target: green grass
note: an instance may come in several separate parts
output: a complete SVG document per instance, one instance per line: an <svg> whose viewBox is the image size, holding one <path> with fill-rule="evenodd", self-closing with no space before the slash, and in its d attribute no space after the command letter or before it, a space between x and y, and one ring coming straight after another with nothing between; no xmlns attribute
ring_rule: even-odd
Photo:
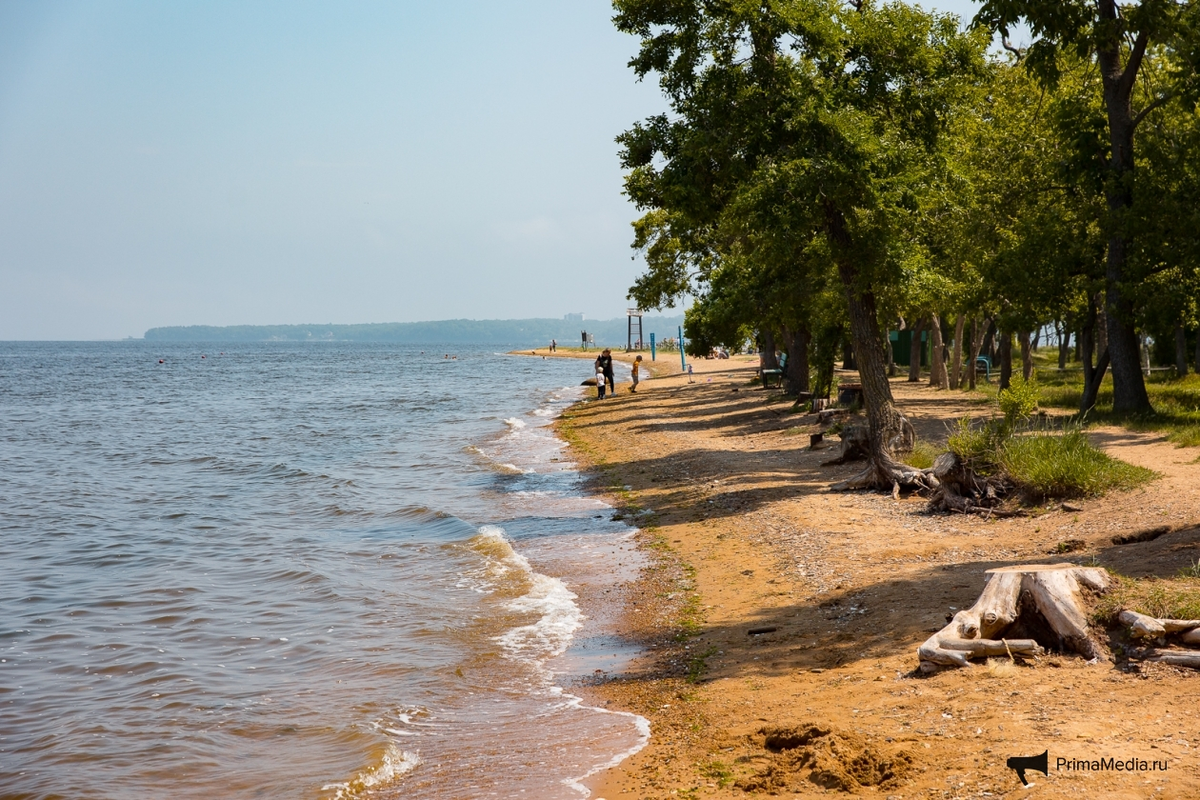
<svg viewBox="0 0 1200 800"><path fill-rule="evenodd" d="M1122 609L1128 609L1160 619L1200 619L1200 577L1185 575L1176 578L1140 580L1118 575L1112 589L1101 597L1094 613L1095 620L1107 625Z"/></svg>
<svg viewBox="0 0 1200 800"><path fill-rule="evenodd" d="M999 449L1000 463L1007 475L1028 495L1039 497L1099 496L1111 490L1133 488L1154 479L1158 473L1110 457L1092 445L1083 431L1075 426L1060 433L1030 433L1009 437Z"/></svg>
<svg viewBox="0 0 1200 800"><path fill-rule="evenodd" d="M1008 420L996 419L974 426L968 418L962 418L948 438L947 449L956 454L978 474L986 476L1001 475L1007 477L1029 501L1052 497L1098 496L1112 490L1134 488L1155 478L1157 473L1110 457L1090 443L1080 425L1071 423L1060 429L1051 422L1041 427L1025 425L1013 426Z"/></svg>
<svg viewBox="0 0 1200 800"><path fill-rule="evenodd" d="M932 467L935 459L943 450L924 440L917 439L914 443L913 450L904 456L903 462L916 469L928 469Z"/></svg>
<svg viewBox="0 0 1200 800"><path fill-rule="evenodd" d="M1110 423L1124 426L1133 430L1163 432L1171 442L1181 447L1200 447L1200 375L1192 374L1178 380L1169 372L1153 372L1146 380L1147 393L1154 410L1153 414L1130 417L1114 415L1112 411L1113 397L1111 371L1101 385L1096 405L1088 415L1088 423ZM1061 372L1051 365L1039 369L1037 375L1039 389L1038 404L1044 408L1062 408L1077 411L1082 398L1082 370L1071 369Z"/></svg>

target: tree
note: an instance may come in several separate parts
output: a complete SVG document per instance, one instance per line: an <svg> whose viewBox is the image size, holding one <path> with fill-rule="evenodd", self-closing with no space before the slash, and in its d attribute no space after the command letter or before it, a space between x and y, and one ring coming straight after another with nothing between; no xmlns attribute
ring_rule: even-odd
<svg viewBox="0 0 1200 800"><path fill-rule="evenodd" d="M1115 0L985 0L975 19L978 24L1007 36L1011 26L1024 20L1035 37L1025 63L1047 86L1054 87L1061 73L1060 62L1064 57L1092 55L1099 70L1109 146L1105 192L1107 202L1105 292L1108 349L1114 378L1114 411L1142 413L1151 410L1141 370L1136 322L1138 313L1130 289L1139 279L1131 270L1129 256L1137 233L1133 223L1136 185L1135 131L1148 115L1176 94L1188 90L1195 82L1195 59L1181 59L1179 71L1168 81L1158 74L1148 93L1142 88L1138 111L1134 111L1134 100L1140 89L1139 79L1148 50L1157 47L1189 52L1195 42L1188 36L1195 23L1196 10L1191 2L1149 0L1121 5Z"/></svg>

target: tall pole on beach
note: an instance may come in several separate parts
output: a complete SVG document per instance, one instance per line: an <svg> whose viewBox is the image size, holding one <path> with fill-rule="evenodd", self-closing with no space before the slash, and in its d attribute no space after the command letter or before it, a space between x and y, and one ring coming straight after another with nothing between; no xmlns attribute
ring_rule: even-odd
<svg viewBox="0 0 1200 800"><path fill-rule="evenodd" d="M685 373L687 368L684 351L684 342L681 325L678 329L678 337L681 359L681 368Z"/></svg>

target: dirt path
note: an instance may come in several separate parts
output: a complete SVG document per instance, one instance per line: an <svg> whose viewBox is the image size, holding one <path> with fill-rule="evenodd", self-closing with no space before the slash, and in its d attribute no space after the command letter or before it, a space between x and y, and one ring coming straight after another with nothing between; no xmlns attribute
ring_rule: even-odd
<svg viewBox="0 0 1200 800"><path fill-rule="evenodd" d="M1023 796L1025 792L1005 759L1049 751L1050 775L1029 774L1040 797L1200 797L1200 711L1195 705L1200 675L1154 665L1132 672L1071 657L1049 657L1028 668L1002 664L915 678L916 647L954 611L975 601L988 568L1015 563L1096 562L1124 574L1170 576L1200 557L1200 472L1195 449L1178 449L1153 435L1104 428L1094 436L1109 453L1164 473L1145 489L1080 503L1082 511L1045 508L1032 518L985 521L974 517L925 515L921 498L829 493L827 486L858 468L819 466L830 454L807 449L815 417L791 413L791 402L751 385L752 364L699 361L694 384L681 375L652 379L636 395L579 405L563 422L564 433L590 465L598 489L616 489L616 504L643 511L643 542L660 560L625 597L627 632L653 646L655 657L595 688L607 702L647 715L654 730L650 747L597 779L593 796L605 798L746 797L748 792L807 798L841 790L892 798ZM896 381L895 395L923 438L945 438L946 424L963 415L987 416L990 408L963 396ZM1109 757L1165 764L1167 771L1056 770L1058 758L1090 761ZM1178 529L1151 542L1114 547L1113 534L1165 524ZM668 621L682 617L695 621L695 635L678 638ZM1072 553L1058 554L1060 541L1082 541Z"/></svg>

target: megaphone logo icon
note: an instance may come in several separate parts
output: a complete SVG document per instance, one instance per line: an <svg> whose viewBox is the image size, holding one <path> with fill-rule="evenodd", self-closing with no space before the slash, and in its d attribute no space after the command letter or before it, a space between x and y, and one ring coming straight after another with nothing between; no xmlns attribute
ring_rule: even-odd
<svg viewBox="0 0 1200 800"><path fill-rule="evenodd" d="M1024 786L1030 786L1025 775L1025 770L1034 770L1039 771L1048 776L1048 750L1039 755L1033 756L1016 756L1008 758L1007 762L1007 766L1015 771Z"/></svg>

